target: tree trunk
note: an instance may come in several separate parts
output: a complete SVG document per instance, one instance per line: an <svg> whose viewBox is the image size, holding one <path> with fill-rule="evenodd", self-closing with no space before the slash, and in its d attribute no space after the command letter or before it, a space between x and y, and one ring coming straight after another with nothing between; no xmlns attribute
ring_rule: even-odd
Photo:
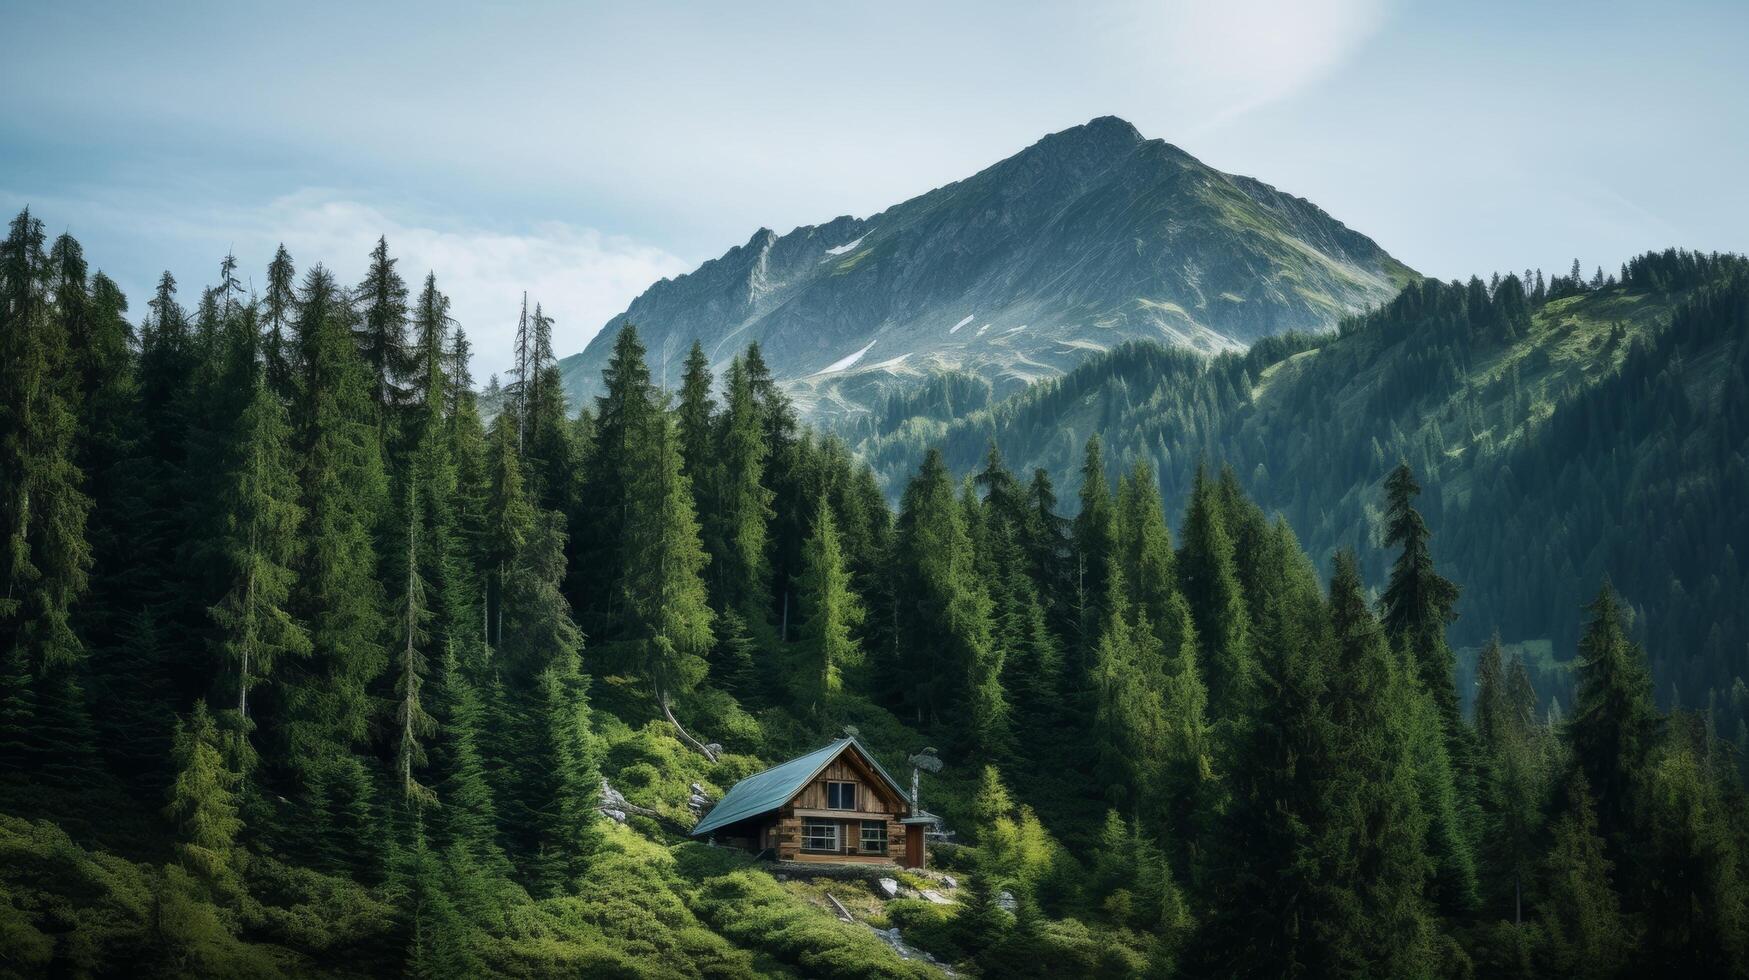
<svg viewBox="0 0 1749 980"><path fill-rule="evenodd" d="M682 739L702 754L713 763L717 761L717 756L711 749L701 743L686 731L673 714L666 691L658 694L658 699L665 717L678 733Z"/></svg>

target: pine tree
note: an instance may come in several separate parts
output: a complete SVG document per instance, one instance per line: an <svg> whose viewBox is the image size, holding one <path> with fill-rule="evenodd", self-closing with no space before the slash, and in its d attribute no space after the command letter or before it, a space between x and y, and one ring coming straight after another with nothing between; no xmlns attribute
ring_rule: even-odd
<svg viewBox="0 0 1749 980"><path fill-rule="evenodd" d="M520 417L526 427L526 460L530 472L534 500L543 508L565 512L573 510L574 484L579 461L578 447L573 440L573 429L566 415L562 379L552 345L553 319L545 314L539 302L530 320L533 341L529 363L529 386Z"/></svg>
<svg viewBox="0 0 1749 980"><path fill-rule="evenodd" d="M1431 534L1421 514L1412 506L1421 489L1408 463L1400 463L1386 480L1386 546L1401 546L1381 601L1384 625L1393 642L1413 655L1424 688L1433 696L1449 738L1456 742L1462 734L1453 677L1454 659L1445 637L1445 629L1456 617L1454 609L1460 592L1457 586L1435 572L1429 544Z"/></svg>
<svg viewBox="0 0 1749 980"><path fill-rule="evenodd" d="M1198 643L1190 608L1181 593L1174 593L1167 603L1166 618L1156 633L1164 638L1161 642L1161 712L1165 725L1162 735L1159 797L1164 803L1172 838L1192 850L1196 850L1209 821L1213 818L1217 788L1209 721L1206 714L1208 698L1198 659Z"/></svg>
<svg viewBox="0 0 1749 980"><path fill-rule="evenodd" d="M1139 461L1131 474L1120 482L1116 519L1116 539L1130 606L1143 613L1159 628L1168 623L1170 598L1177 592L1177 576L1169 532L1166 526L1162 502L1151 470Z"/></svg>
<svg viewBox="0 0 1749 980"><path fill-rule="evenodd" d="M1330 676L1327 629L1301 602L1272 593L1265 600L1255 642L1259 699L1270 707L1235 733L1230 774L1231 805L1216 827L1197 879L1211 910L1186 953L1187 969L1194 974L1287 976L1333 974L1343 965L1343 951L1326 941L1336 912L1351 902L1320 860L1320 845L1334 817L1330 773L1339 736L1327 705ZM1210 511L1197 519L1219 527L1217 514ZM1199 536L1186 526L1187 549Z"/></svg>
<svg viewBox="0 0 1749 980"><path fill-rule="evenodd" d="M969 745L985 751L997 750L1006 740L1008 731L1007 705L1000 687L1001 653L992 646L991 605L986 589L973 573L973 546L941 454L932 448L903 494L896 547L899 659L891 679L900 685L899 698L921 718L937 718L949 710L960 710L960 735Z"/></svg>
<svg viewBox="0 0 1749 980"><path fill-rule="evenodd" d="M509 867L497 840L498 808L487 779L481 742L484 711L476 687L454 649L446 650L430 680L431 712L437 727L428 749L434 789L441 804L432 813L435 836L445 851L455 856L450 863L462 865L467 872L501 877Z"/></svg>
<svg viewBox="0 0 1749 980"><path fill-rule="evenodd" d="M702 576L710 559L701 547L690 487L683 473L673 418L660 408L644 418L641 430L633 434L629 467L636 476L630 487L630 500L625 527L626 554L637 558L627 563L623 584L629 636L643 675L660 708L679 733L707 756L713 754L686 733L672 713L672 701L686 696L707 672L704 656L712 644L712 612L708 604Z"/></svg>
<svg viewBox="0 0 1749 980"><path fill-rule="evenodd" d="M866 616L860 600L851 587L851 577L844 564L831 510L823 496L819 502L813 532L804 549L803 577L798 587L800 616L798 664L795 673L798 702L817 714L823 712L840 687L843 668L861 663L862 651L853 633Z"/></svg>
<svg viewBox="0 0 1749 980"><path fill-rule="evenodd" d="M1071 547L1067 521L1056 513L1057 499L1047 471L1038 467L1027 489L1026 500L1027 518L1023 524L1022 540L1037 593L1052 624L1061 633L1066 633L1068 624L1063 617L1067 614Z"/></svg>
<svg viewBox="0 0 1749 980"><path fill-rule="evenodd" d="M524 790L525 805L532 809L534 835L527 850L534 884L542 894L559 894L571 889L596 847L597 804L601 779L589 717L588 678L579 669L575 653L560 653L537 679L527 719L532 728L524 757L528 766L528 783Z"/></svg>
<svg viewBox="0 0 1749 980"><path fill-rule="evenodd" d="M716 450L714 435L715 401L712 396L713 380L708 361L700 343L695 339L685 361L678 405L678 425L685 473L699 498L695 502L700 514L710 512L705 499L714 483L711 471Z"/></svg>
<svg viewBox="0 0 1749 980"><path fill-rule="evenodd" d="M444 856L429 846L422 815L413 816L412 841L401 850L397 878L403 883L397 890L406 923L408 945L405 954L405 969L408 976L425 980L434 980L483 975L488 969L470 946L467 923L452 894L455 890L452 878L455 873Z"/></svg>
<svg viewBox="0 0 1749 980"><path fill-rule="evenodd" d="M1663 727L1653 702L1652 687L1641 649L1627 637L1623 611L1612 587L1607 582L1588 608L1591 616L1578 650L1576 705L1566 729L1576 762L1600 803L1598 825L1618 864L1629 847L1645 775Z"/></svg>
<svg viewBox="0 0 1749 980"><path fill-rule="evenodd" d="M1742 810L1731 816L1717 782L1705 770L1707 766L1686 737L1676 737L1644 776L1646 849L1634 856L1648 871L1645 877L1648 960L1678 976L1723 976L1743 973L1749 949L1749 894L1743 878L1743 851L1740 833Z"/></svg>
<svg viewBox="0 0 1749 980"><path fill-rule="evenodd" d="M1070 682L1078 685L1082 683L1099 639L1099 631L1105 620L1104 599L1110 595L1107 579L1116 545L1116 529L1110 493L1106 479L1100 440L1096 434L1088 438L1081 470L1080 510L1073 522L1073 542L1075 557L1074 593L1079 641L1076 661L1070 664Z"/></svg>
<svg viewBox="0 0 1749 980"><path fill-rule="evenodd" d="M1093 698L1092 736L1096 747L1096 784L1111 806L1132 811L1140 800L1154 794L1159 777L1166 722L1160 697L1163 680L1158 670L1158 647L1145 613L1132 618L1122 571L1113 557L1111 570L1103 577L1113 593L1105 602L1107 621L1097 648L1090 678Z"/></svg>
<svg viewBox="0 0 1749 980"><path fill-rule="evenodd" d="M490 434L491 445L486 477L488 482L483 503L483 527L480 535L487 582L485 601L487 644L495 648L505 641L504 612L509 579L515 559L522 554L536 519L536 511L528 499L523 482L523 470L516 446L515 426L508 416L501 414L493 422Z"/></svg>
<svg viewBox="0 0 1749 980"><path fill-rule="evenodd" d="M216 641L222 661L235 678L236 708L240 717L248 718L250 688L271 678L281 657L308 657L312 648L308 630L292 615L291 604L303 514L298 502L298 485L290 448L290 431L283 404L258 372L247 407L235 426L232 470L226 476L223 531L218 550L224 560L229 588L209 613L218 631Z"/></svg>
<svg viewBox="0 0 1749 980"><path fill-rule="evenodd" d="M355 292L363 313L355 330L356 342L370 370L369 397L376 410L380 436L386 441L392 421L391 412L405 395L400 382L412 370L407 343L408 291L405 283L395 268L399 261L389 257L386 237L381 237L371 253L368 271Z"/></svg>
<svg viewBox="0 0 1749 980"><path fill-rule="evenodd" d="M1183 530L1183 542L1177 560L1183 592L1189 605L1203 653L1202 672L1208 691L1210 719L1222 731L1244 723L1254 704L1255 668L1251 654L1250 619L1236 572L1233 545L1225 526L1222 508L1214 485L1207 480L1204 468L1198 467Z"/></svg>
<svg viewBox="0 0 1749 980"><path fill-rule="evenodd" d="M173 763L177 773L165 814L178 828L180 858L184 866L214 887L235 888L241 855L236 841L242 825L238 815L237 791L239 776L227 767L218 729L204 701L197 701L190 715L177 723L173 747Z"/></svg>
<svg viewBox="0 0 1749 980"><path fill-rule="evenodd" d="M1534 723L1534 691L1527 696L1512 689L1520 683L1529 688L1522 661L1515 657L1510 665L1502 664L1500 639L1496 632L1479 657L1475 719L1481 766L1480 800L1484 817L1483 856L1495 874L1491 899L1494 907L1503 913L1509 908L1514 925L1522 923L1525 891L1534 882L1549 788L1545 730Z"/></svg>
<svg viewBox="0 0 1749 980"><path fill-rule="evenodd" d="M296 353L292 339L293 321L297 305L294 264L284 245L280 244L267 269L266 291L263 300L263 355L268 382L274 391L283 397L289 398L294 396L298 380L295 364Z"/></svg>
<svg viewBox="0 0 1749 980"><path fill-rule="evenodd" d="M81 679L86 651L73 626L73 605L87 590L91 556L85 529L91 501L81 490L82 476L74 461L76 427L71 405L77 396L67 345L67 308L85 300L79 283L72 283L65 297L50 297L51 278L41 222L26 211L16 217L0 250L0 650L18 658L34 691L10 691L19 722L28 717L29 733L0 733L5 741L21 740L33 748L18 763L36 770L39 788L74 794L85 793L99 776L94 737Z"/></svg>
<svg viewBox="0 0 1749 980"><path fill-rule="evenodd" d="M763 413L750 376L738 358L730 364L727 382L727 403L721 417L714 474L719 484L711 499L716 512L710 516L711 567L714 590L721 606L734 608L753 621L758 621L770 600L770 565L767 557L768 526L773 518L773 494L764 483L768 446L763 429Z"/></svg>
<svg viewBox="0 0 1749 980"><path fill-rule="evenodd" d="M1621 974L1632 939L1611 881L1612 865L1605 856L1589 787L1581 770L1574 771L1565 790L1566 806L1553 823L1552 844L1545 864L1541 921L1545 937L1544 961L1551 975L1582 977L1609 977Z"/></svg>
<svg viewBox="0 0 1749 980"><path fill-rule="evenodd" d="M421 572L420 550L421 542L417 484L408 486L406 545L403 587L396 603L396 627L397 633L394 692L395 773L404 802L410 805L422 805L436 802L435 793L416 779L415 771L429 760L421 740L435 732L436 722L425 709L423 691L428 665L424 648L431 642L430 624L433 614L429 607L425 579Z"/></svg>
<svg viewBox="0 0 1749 980"><path fill-rule="evenodd" d="M363 835L373 827L370 814L374 790L364 765L352 751L366 739L374 707L369 689L388 667L382 587L376 576L375 530L387 496L371 377L353 345L350 305L326 269L316 265L306 276L299 298L297 329L303 375L297 416L304 506L307 514L298 605L310 629L313 653L306 668L286 684L291 720L287 758L302 774L311 819L298 823L319 861L365 874L375 866L369 841Z"/></svg>
<svg viewBox="0 0 1749 980"><path fill-rule="evenodd" d="M75 425L70 404L66 323L50 309L48 261L41 222L25 210L14 219L0 251L0 406L0 515L4 535L0 564L5 586L0 592L0 645L22 648L37 678L75 667L85 654L71 623L72 605L87 588L91 556L84 532L91 502L81 490L82 478L73 461Z"/></svg>
<svg viewBox="0 0 1749 980"><path fill-rule="evenodd" d="M594 442L589 454L588 472L575 525L578 534L572 580L567 583L567 593L582 616L581 623L593 636L616 640L624 635L623 582L628 552L625 535L633 502L632 489L639 476L634 464L635 444L650 427L650 418L657 413L656 393L635 327L628 323L616 334L613 351L602 376L602 395L596 398Z"/></svg>
<svg viewBox="0 0 1749 980"><path fill-rule="evenodd" d="M1435 866L1426 855L1429 824L1421 802L1411 734L1415 680L1401 668L1368 605L1354 556L1346 551L1337 554L1328 595L1333 643L1330 721L1343 740L1329 761L1333 806L1324 830L1332 884L1352 892L1357 908L1338 907L1318 925L1332 945L1379 975L1403 975L1426 970L1431 960L1432 916L1422 895L1431 875L1468 877L1468 888L1474 890L1473 867Z"/></svg>

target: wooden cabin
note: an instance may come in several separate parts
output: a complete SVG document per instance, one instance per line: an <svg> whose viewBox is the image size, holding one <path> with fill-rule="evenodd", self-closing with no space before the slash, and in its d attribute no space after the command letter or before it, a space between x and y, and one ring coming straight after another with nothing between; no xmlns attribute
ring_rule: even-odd
<svg viewBox="0 0 1749 980"><path fill-rule="evenodd" d="M819 749L741 780L692 828L691 835L769 855L779 860L804 862L896 864L909 868L925 865L924 831L935 818L914 813L905 791L854 738L841 738Z"/></svg>

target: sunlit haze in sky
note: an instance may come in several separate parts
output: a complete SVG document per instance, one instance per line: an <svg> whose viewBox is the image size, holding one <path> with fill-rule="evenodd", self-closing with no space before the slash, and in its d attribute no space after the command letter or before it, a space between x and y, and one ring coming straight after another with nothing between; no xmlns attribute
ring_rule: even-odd
<svg viewBox="0 0 1749 980"><path fill-rule="evenodd" d="M1388 0L1018 3L303 4L0 2L0 206L34 208L54 234L67 229L130 295L136 318L160 269L172 269L192 299L232 248L258 287L276 242L285 241L301 269L319 260L354 282L377 235L386 234L410 284L433 268L475 344L478 380L506 365L517 305L524 288L556 317L559 352L574 352L653 280L686 271L769 226L781 232L844 214L865 215L982 168L1053 131L1114 114L1224 170L1251 175L1311 200L1420 271L1447 278L1531 266L1564 270L1574 257L1608 269L1650 247L1749 250L1749 2L1397 4Z"/></svg>

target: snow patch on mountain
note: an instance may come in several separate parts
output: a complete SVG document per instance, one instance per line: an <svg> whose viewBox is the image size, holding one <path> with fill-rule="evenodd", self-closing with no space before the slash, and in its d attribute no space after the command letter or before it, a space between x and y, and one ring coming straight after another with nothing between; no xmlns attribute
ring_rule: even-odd
<svg viewBox="0 0 1749 980"><path fill-rule="evenodd" d="M857 364L868 351L878 342L872 339L866 346L834 362L817 373L822 374L836 373L847 369Z"/></svg>
<svg viewBox="0 0 1749 980"><path fill-rule="evenodd" d="M842 255L850 252L860 246L860 245L867 236L866 233L862 236L852 241L838 246L827 248L825 251L827 255L832 256Z"/></svg>

